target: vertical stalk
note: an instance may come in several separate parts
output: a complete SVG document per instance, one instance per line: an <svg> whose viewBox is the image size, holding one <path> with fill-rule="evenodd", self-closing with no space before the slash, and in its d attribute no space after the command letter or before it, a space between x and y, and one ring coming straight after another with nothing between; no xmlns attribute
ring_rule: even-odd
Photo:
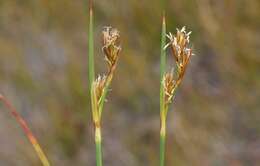
<svg viewBox="0 0 260 166"><path fill-rule="evenodd" d="M89 54L88 57L89 73L89 88L91 88L91 86L94 80L95 75L94 72L94 45L93 28L93 0L90 0L89 3L89 26L88 43Z"/></svg>
<svg viewBox="0 0 260 166"><path fill-rule="evenodd" d="M102 166L102 146L101 133L101 129L98 125L96 128L95 126L95 136L96 152L96 165L98 166Z"/></svg>
<svg viewBox="0 0 260 166"><path fill-rule="evenodd" d="M165 148L166 132L166 122L165 120L161 120L160 136L160 166L164 166L165 160Z"/></svg>
<svg viewBox="0 0 260 166"><path fill-rule="evenodd" d="M165 75L166 57L166 53L164 49L166 42L166 26L165 19L165 15L163 12L162 24L161 41L161 56L160 73L160 107L161 123L160 140L160 166L164 166L165 146L165 132L166 128L165 123L166 117L164 116L166 111L165 110L164 91L163 82L162 84L164 73Z"/></svg>
<svg viewBox="0 0 260 166"><path fill-rule="evenodd" d="M160 79L162 80L163 77L165 72L166 60L166 52L164 48L166 44L166 25L165 16L165 12L163 12L162 23L161 39L161 46L160 53L161 57L160 64L161 62L160 67Z"/></svg>
<svg viewBox="0 0 260 166"><path fill-rule="evenodd" d="M23 118L21 117L13 106L4 96L0 95L0 101L3 101L4 104L8 109L22 128L25 134L29 140L31 144L32 144L35 151L39 158L42 163L43 166L50 166L50 164L47 158L38 142L36 138L33 134L32 132Z"/></svg>
<svg viewBox="0 0 260 166"><path fill-rule="evenodd" d="M101 127L100 123L101 119L101 116L98 109L98 103L97 103L95 91L93 85L91 91L92 97L91 95L92 108L92 112L94 124L95 134L95 139L96 155L96 166L102 166L102 150L101 133Z"/></svg>
<svg viewBox="0 0 260 166"><path fill-rule="evenodd" d="M164 49L166 42L166 27L165 18L165 14L163 14L162 23L161 41L161 50L160 54L161 54L160 64L161 62L160 67L160 109L161 113L164 109L163 106L164 108L164 95L163 82L162 84L164 74L165 74L166 58L166 53Z"/></svg>
<svg viewBox="0 0 260 166"><path fill-rule="evenodd" d="M165 164L165 153L166 137L166 119L168 110L168 106L166 105L165 105L163 110L162 111L160 115L160 166L164 166Z"/></svg>
<svg viewBox="0 0 260 166"><path fill-rule="evenodd" d="M88 57L89 73L89 82L90 96L95 96L93 93L92 85L94 81L95 74L94 69L94 40L93 33L94 35L93 22L93 0L89 0L89 29L88 44L89 53ZM100 123L100 114L98 109L97 108L97 104L99 103L95 102L93 103L94 98L93 97L91 98L92 102L92 110L94 113L93 119L95 123L95 136L96 154L96 165L98 166L102 166L102 150L101 145L101 130L100 125L101 124L97 125L97 122Z"/></svg>

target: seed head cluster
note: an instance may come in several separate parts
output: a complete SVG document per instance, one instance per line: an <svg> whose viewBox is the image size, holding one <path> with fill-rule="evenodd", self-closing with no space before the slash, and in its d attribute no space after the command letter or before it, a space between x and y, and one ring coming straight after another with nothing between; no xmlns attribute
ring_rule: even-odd
<svg viewBox="0 0 260 166"><path fill-rule="evenodd" d="M166 103L170 103L171 102L173 98L174 92L181 82L185 73L187 67L191 56L193 55L192 50L189 46L189 40L191 32L186 32L185 28L184 26L181 30L177 29L177 33L175 36L170 33L166 35L169 40L169 42L165 47L165 49L169 47L170 47L173 58L174 57L176 65L175 70L175 74L173 71L169 72L166 72L163 78L163 83L165 95L165 99Z"/></svg>
<svg viewBox="0 0 260 166"><path fill-rule="evenodd" d="M173 96L175 86L175 82L173 72L168 72L164 75L163 80L163 81L165 96L165 101L166 103L170 103Z"/></svg>
<svg viewBox="0 0 260 166"><path fill-rule="evenodd" d="M119 58L119 54L121 50L120 41L120 35L118 30L114 28L110 27L104 27L103 32L102 30L103 45L102 50L104 54L105 58L105 59L108 63L108 71L106 75L100 76L94 81L92 87L95 93L95 98L97 102L98 105L99 104L102 97L105 92L105 90L110 84L112 80L115 69ZM99 105L96 107L98 108L100 106Z"/></svg>
<svg viewBox="0 0 260 166"><path fill-rule="evenodd" d="M121 51L120 40L120 35L118 30L111 27L104 27L102 34L103 34L103 45L102 49L105 55L105 60L108 62L109 66L110 67L111 67L116 64L116 63L118 59L119 53Z"/></svg>
<svg viewBox="0 0 260 166"><path fill-rule="evenodd" d="M106 76L98 76L98 78L94 81L93 86L93 87L95 91L96 101L100 101L100 99L103 93L106 81Z"/></svg>

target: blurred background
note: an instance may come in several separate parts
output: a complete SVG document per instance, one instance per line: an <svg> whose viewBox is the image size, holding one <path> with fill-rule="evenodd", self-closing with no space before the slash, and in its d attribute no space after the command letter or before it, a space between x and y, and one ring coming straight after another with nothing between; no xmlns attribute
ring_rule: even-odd
<svg viewBox="0 0 260 166"><path fill-rule="evenodd" d="M166 7L167 31L175 32L177 28L186 25L187 29L192 31L191 41L196 54L192 58L183 82L177 93L176 99L169 112L168 121L167 149L166 162L168 166L258 166L260 161L260 0L169 0ZM4 94L15 106L28 123L54 166L95 166L95 152L88 86L87 46L88 28L88 4L86 0L0 0L0 93ZM158 0L99 0L94 2L95 32L95 55L96 73L106 73L106 64L101 49L101 35L102 27L109 25L120 29L123 49L103 114L103 132L104 166L158 166L159 142L159 89L160 39L162 8L162 3ZM26 137L14 119L1 103L0 108L0 166L39 166L40 162ZM169 55L168 70L172 63Z"/></svg>

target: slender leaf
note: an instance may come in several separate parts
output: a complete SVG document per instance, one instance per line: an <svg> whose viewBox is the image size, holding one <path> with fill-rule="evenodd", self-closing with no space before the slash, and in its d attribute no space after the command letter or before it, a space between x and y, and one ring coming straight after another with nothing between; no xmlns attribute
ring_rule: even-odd
<svg viewBox="0 0 260 166"><path fill-rule="evenodd" d="M105 87L104 90L103 94L102 95L100 101L99 110L100 120L102 115L104 103L106 98L109 86L109 85Z"/></svg>
<svg viewBox="0 0 260 166"><path fill-rule="evenodd" d="M160 73L160 108L161 112L163 110L164 102L164 93L162 81L163 81L163 77L165 73L166 59L166 52L164 48L166 44L166 27L165 18L165 14L163 14L162 23L161 41L161 56Z"/></svg>
<svg viewBox="0 0 260 166"><path fill-rule="evenodd" d="M89 26L88 43L88 59L89 75L89 89L91 89L91 86L94 80L95 75L94 68L94 41L93 32L94 34L93 29L93 1L91 0L89 2Z"/></svg>
<svg viewBox="0 0 260 166"><path fill-rule="evenodd" d="M3 101L4 104L8 109L22 128L25 134L34 148L39 158L42 163L43 166L50 166L50 164L47 158L38 142L36 138L33 134L32 132L25 121L16 110L13 106L4 96L0 95L0 101Z"/></svg>
<svg viewBox="0 0 260 166"><path fill-rule="evenodd" d="M166 28L165 15L163 12L162 24L161 41L161 56L160 73L160 106L161 124L160 142L160 166L164 166L165 150L165 137L166 129L165 122L166 124L165 110L166 112L164 105L165 105L163 81L164 73L165 75L166 57L166 52L164 48L166 44ZM162 134L163 133L165 134Z"/></svg>

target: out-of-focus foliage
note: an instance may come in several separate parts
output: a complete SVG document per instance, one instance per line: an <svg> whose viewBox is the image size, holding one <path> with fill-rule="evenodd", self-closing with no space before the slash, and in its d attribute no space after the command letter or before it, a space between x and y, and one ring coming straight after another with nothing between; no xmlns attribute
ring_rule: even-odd
<svg viewBox="0 0 260 166"><path fill-rule="evenodd" d="M260 0L172 0L167 2L167 29L174 32L176 27L186 25L188 30L194 31L191 39L196 55L192 57L191 62L184 80L179 90L173 107L169 111L166 161L167 165L191 166L224 165L236 166L257 165L260 161L260 89ZM87 27L88 23L87 2L82 0L0 0L0 92L12 100L21 114L27 120L53 165L84 165L93 166L95 160L93 130L92 128L87 76ZM112 85L113 92L108 97L103 117L104 157L104 165L111 166L133 166L146 165L153 166L158 165L159 141L159 73L161 17L162 13L160 1L142 0L97 0L95 4L94 14L95 20L95 49L97 72L105 71L105 63L101 50L101 32L103 26L110 25L116 27L121 31L123 51ZM0 122L0 165L39 165L38 159L19 127L1 105Z"/></svg>

